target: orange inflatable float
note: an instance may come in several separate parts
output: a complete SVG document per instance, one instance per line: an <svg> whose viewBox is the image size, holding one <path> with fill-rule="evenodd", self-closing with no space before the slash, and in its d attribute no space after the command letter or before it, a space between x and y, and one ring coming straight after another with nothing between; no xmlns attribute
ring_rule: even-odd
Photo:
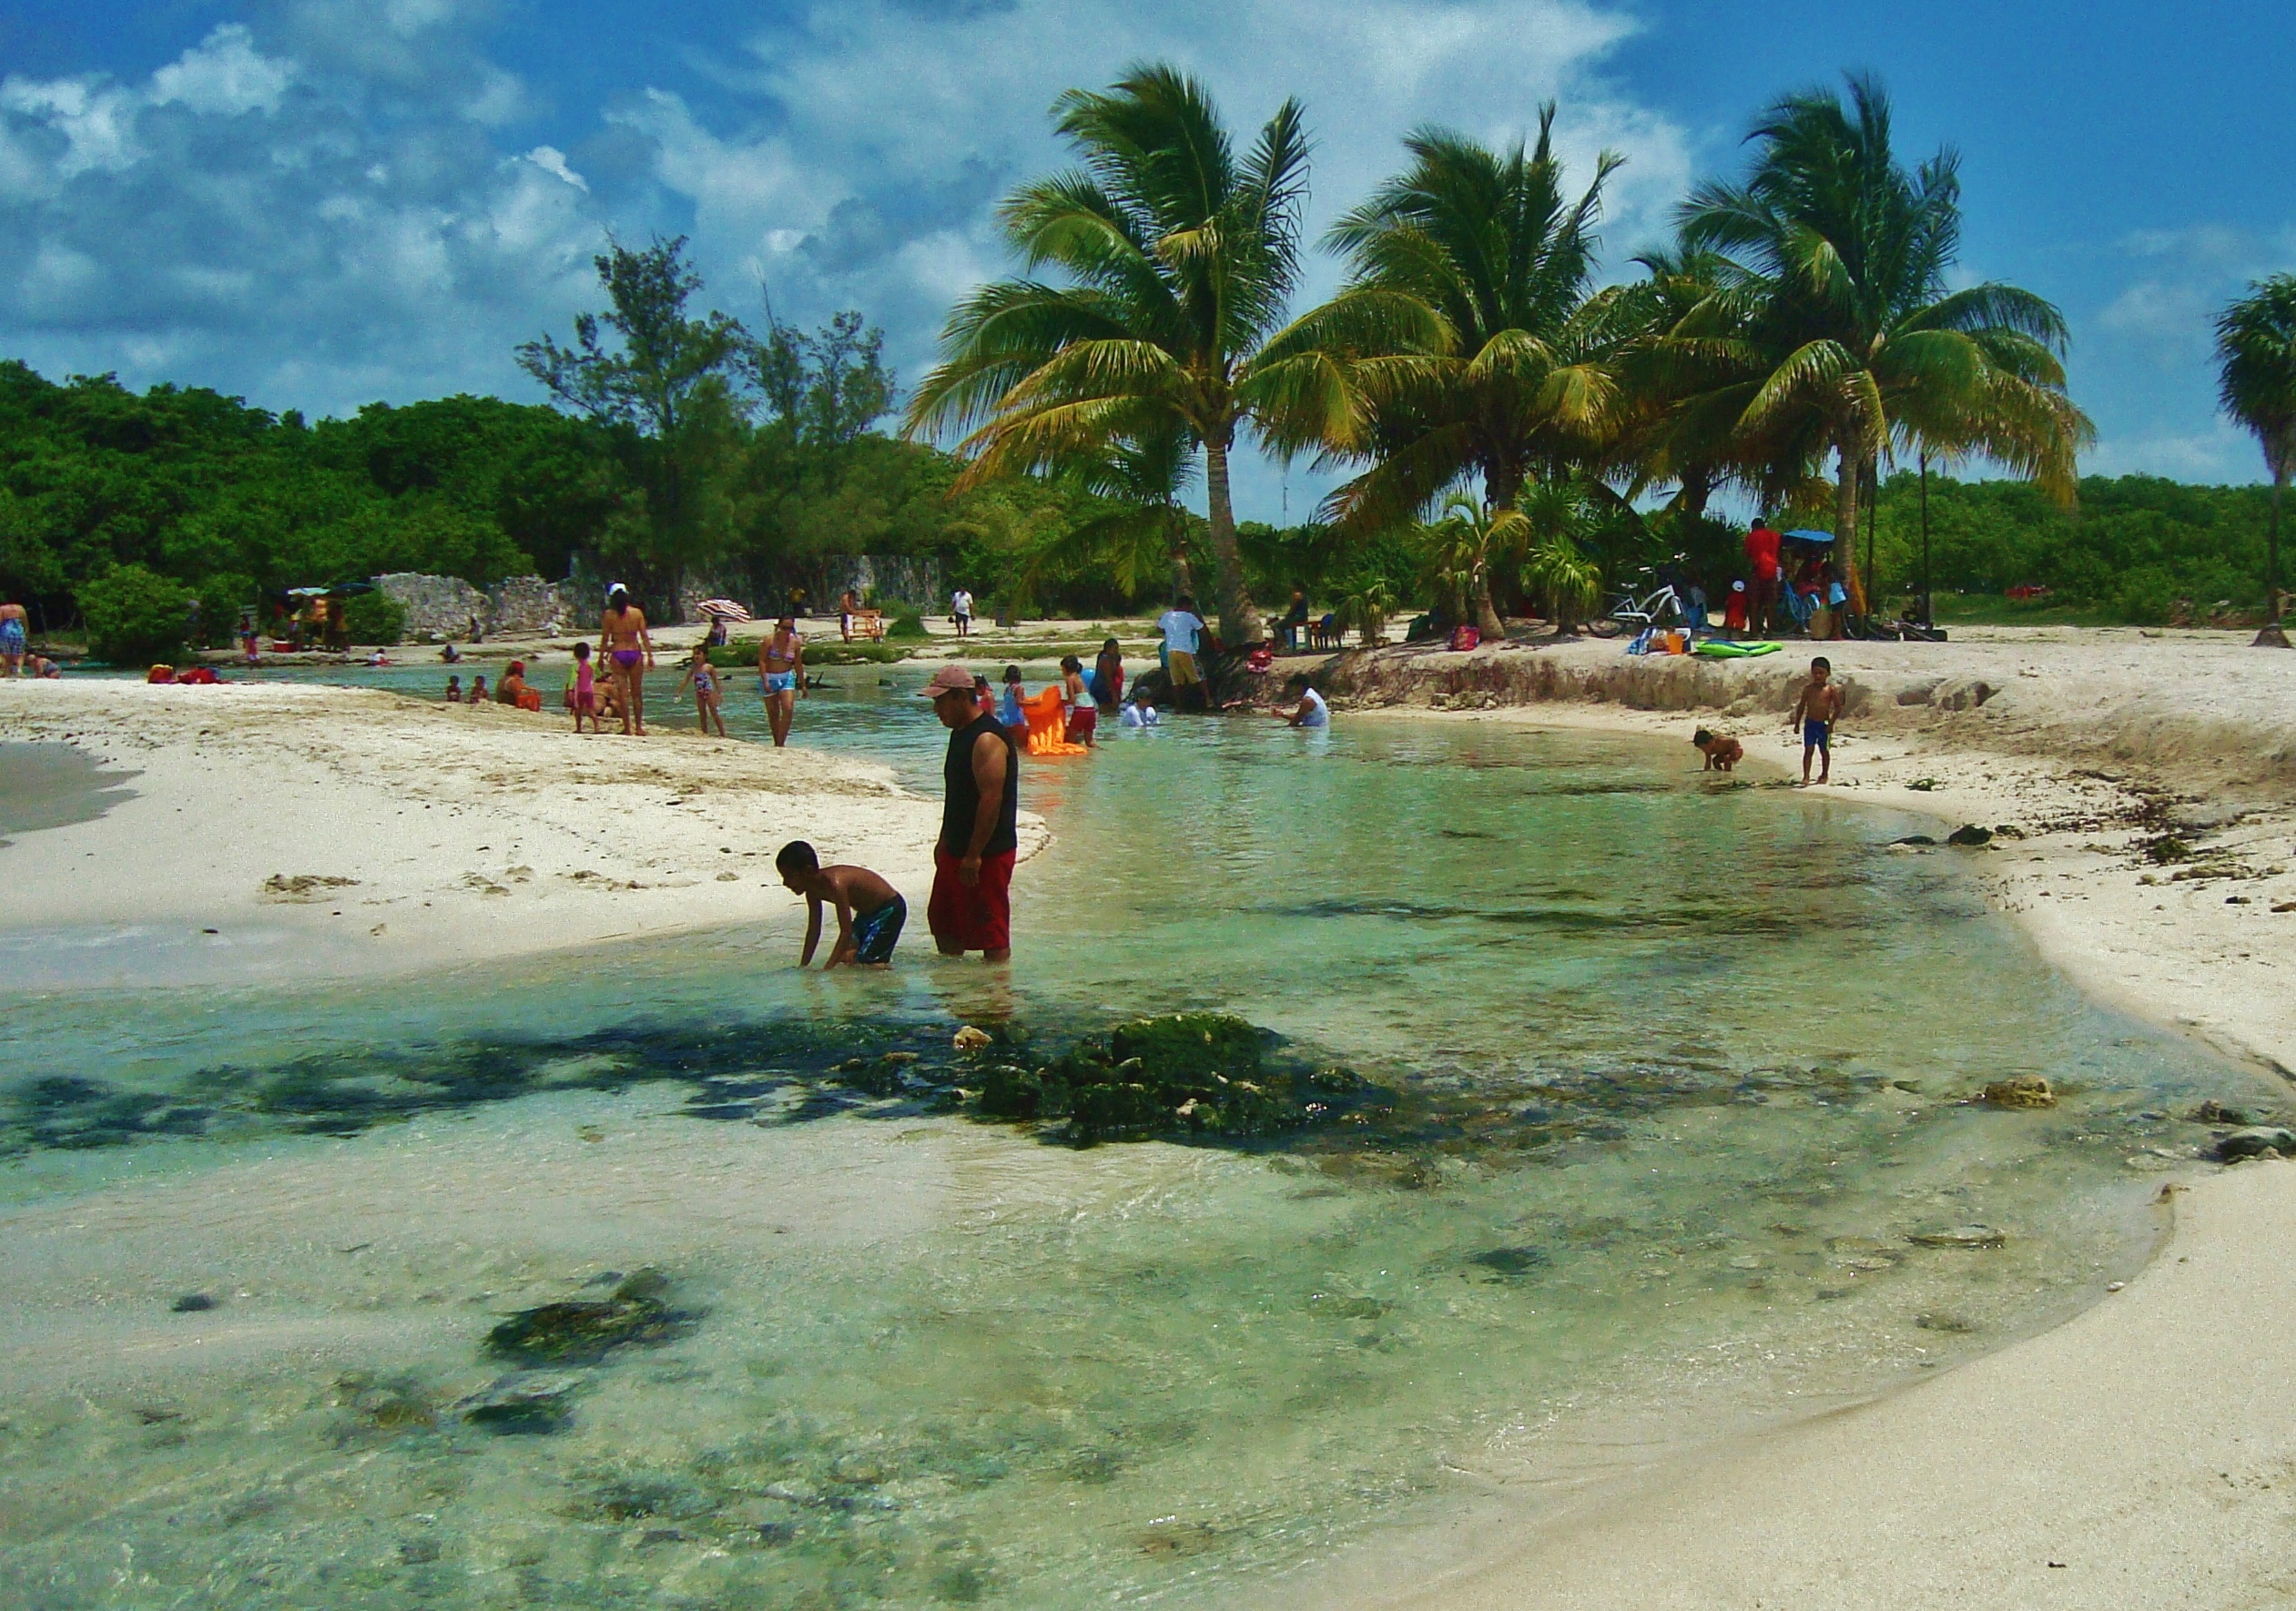
<svg viewBox="0 0 2296 1611"><path fill-rule="evenodd" d="M1087 746L1068 742L1065 736L1067 709L1064 690L1056 684L1021 704L1028 725L1027 753L1032 756L1089 754Z"/></svg>

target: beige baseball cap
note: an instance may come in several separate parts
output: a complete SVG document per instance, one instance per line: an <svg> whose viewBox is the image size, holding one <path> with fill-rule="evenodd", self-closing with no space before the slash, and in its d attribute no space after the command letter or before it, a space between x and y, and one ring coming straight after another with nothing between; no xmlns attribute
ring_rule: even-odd
<svg viewBox="0 0 2296 1611"><path fill-rule="evenodd" d="M962 665L951 663L938 669L919 694L920 697L935 699L945 694L959 692L971 694L975 685L973 674Z"/></svg>

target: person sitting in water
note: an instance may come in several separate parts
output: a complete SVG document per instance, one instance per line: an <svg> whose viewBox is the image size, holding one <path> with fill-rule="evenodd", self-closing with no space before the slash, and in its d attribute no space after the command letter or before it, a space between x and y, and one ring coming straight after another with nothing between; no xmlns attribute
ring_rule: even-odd
<svg viewBox="0 0 2296 1611"><path fill-rule="evenodd" d="M520 707L527 689L523 661L513 660L508 664L494 696L495 703L515 708Z"/></svg>
<svg viewBox="0 0 2296 1611"><path fill-rule="evenodd" d="M843 963L857 966L887 966L904 926L907 909L904 898L882 876L862 866L847 865L820 866L815 848L801 839L784 846L775 862L786 887L808 899L808 921L800 960L801 968L811 964L821 935L824 903L835 906L839 933L824 964L824 971Z"/></svg>
<svg viewBox="0 0 2296 1611"><path fill-rule="evenodd" d="M1692 742L1706 758L1702 770L1732 773L1736 764L1743 758L1743 746L1737 739L1717 735L1702 727L1694 732Z"/></svg>
<svg viewBox="0 0 2296 1611"><path fill-rule="evenodd" d="M995 693L985 674L976 674L974 677L975 700L979 714L993 717L997 716L999 703Z"/></svg>
<svg viewBox="0 0 2296 1611"><path fill-rule="evenodd" d="M460 675L450 675L443 696L446 703L462 703L464 698Z"/></svg>
<svg viewBox="0 0 2296 1611"><path fill-rule="evenodd" d="M1295 728L1328 728L1330 718L1329 706L1312 683L1304 685L1300 698L1295 708L1287 712L1279 708L1271 713L1275 717Z"/></svg>
<svg viewBox="0 0 2296 1611"><path fill-rule="evenodd" d="M1160 723L1160 714L1153 705L1146 703L1136 689L1131 701L1123 706L1120 717L1120 725L1131 728L1143 728L1157 726Z"/></svg>
<svg viewBox="0 0 2296 1611"><path fill-rule="evenodd" d="M473 705L483 705L491 702L486 677L482 673L473 677L465 703Z"/></svg>

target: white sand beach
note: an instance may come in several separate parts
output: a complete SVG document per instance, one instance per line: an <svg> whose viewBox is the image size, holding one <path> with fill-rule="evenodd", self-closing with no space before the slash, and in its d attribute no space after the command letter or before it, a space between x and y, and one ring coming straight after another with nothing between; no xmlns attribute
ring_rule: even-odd
<svg viewBox="0 0 2296 1611"><path fill-rule="evenodd" d="M86 937L125 927L210 939L288 970L357 973L586 945L604 940L790 917L803 908L775 876L772 856L788 838L810 838L826 859L869 864L919 897L929 884L939 806L897 786L889 769L804 749L706 739L666 726L645 739L573 735L562 715L424 703L390 693L310 685L151 686L122 681L0 682L0 740L65 742L130 777L131 795L95 820L42 831L0 849L14 927ZM211 946L188 958L209 974L223 968ZM1041 822L1024 828L1024 855L1045 842Z"/></svg>

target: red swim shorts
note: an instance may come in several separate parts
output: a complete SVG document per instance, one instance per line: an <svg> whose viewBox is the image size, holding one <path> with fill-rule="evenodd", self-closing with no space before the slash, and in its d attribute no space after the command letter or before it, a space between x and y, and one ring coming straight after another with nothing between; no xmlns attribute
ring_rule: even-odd
<svg viewBox="0 0 2296 1611"><path fill-rule="evenodd" d="M937 846L934 853L935 876L927 911L929 927L938 946L963 950L1001 951L1010 947L1010 885L1017 853L1010 851L983 856L977 884L968 887L960 879L960 857Z"/></svg>

